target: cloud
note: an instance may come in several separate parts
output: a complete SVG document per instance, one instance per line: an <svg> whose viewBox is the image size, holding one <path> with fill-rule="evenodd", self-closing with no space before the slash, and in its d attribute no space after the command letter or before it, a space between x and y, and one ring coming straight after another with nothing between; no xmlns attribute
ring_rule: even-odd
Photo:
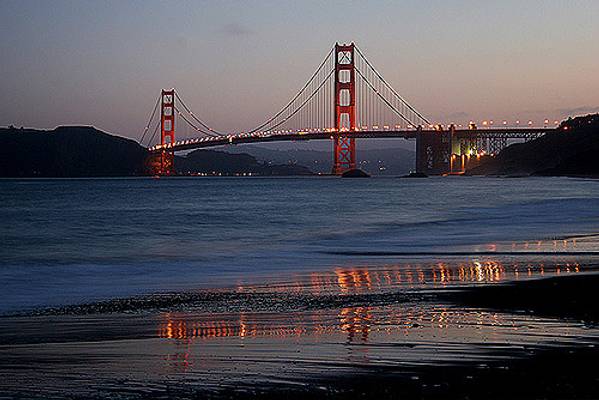
<svg viewBox="0 0 599 400"><path fill-rule="evenodd" d="M249 28L241 24L237 23L229 23L222 27L221 32L229 36L235 37L246 36L254 34L255 32Z"/></svg>

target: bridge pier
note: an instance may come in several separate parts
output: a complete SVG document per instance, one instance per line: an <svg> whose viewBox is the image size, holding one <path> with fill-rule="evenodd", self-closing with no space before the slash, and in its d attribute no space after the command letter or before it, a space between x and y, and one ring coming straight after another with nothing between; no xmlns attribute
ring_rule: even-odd
<svg viewBox="0 0 599 400"><path fill-rule="evenodd" d="M416 172L432 175L460 174L479 164L481 156L486 155L490 156L498 154L501 150L507 146L507 138L502 136L487 136L473 126L467 131L456 132L455 126L451 125L447 131L439 127L434 131L418 131L416 137Z"/></svg>
<svg viewBox="0 0 599 400"><path fill-rule="evenodd" d="M159 176L163 176L170 175L174 174L174 153L169 151L163 151L149 154L146 160L146 167L148 175Z"/></svg>
<svg viewBox="0 0 599 400"><path fill-rule="evenodd" d="M440 130L423 132L420 128L416 135L416 172L423 173L429 175L441 175L449 173L451 169L451 155L453 130L447 131Z"/></svg>

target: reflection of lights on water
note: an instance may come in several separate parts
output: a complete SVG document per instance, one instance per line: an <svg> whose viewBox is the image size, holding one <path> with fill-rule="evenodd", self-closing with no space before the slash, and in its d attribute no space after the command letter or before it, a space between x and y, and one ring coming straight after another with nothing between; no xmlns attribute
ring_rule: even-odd
<svg viewBox="0 0 599 400"><path fill-rule="evenodd" d="M245 314L242 313L240 316L240 321L239 319L240 325L240 332L239 334L241 338L244 338L247 334L247 327L245 323Z"/></svg>
<svg viewBox="0 0 599 400"><path fill-rule="evenodd" d="M160 326L158 333L159 338L182 340L187 344L192 340L205 340L235 337L242 339L267 337L285 338L342 334L346 335L348 341L358 340L367 341L371 334L401 335L408 336L412 330L426 329L435 331L484 325L489 327L504 324L497 313L477 310L463 311L441 307L431 310L416 306L396 308L367 306L369 307L344 307L338 311L336 320L330 320L330 314L310 314L296 313L293 321L261 323L257 321L249 322L246 314L239 314L237 318L204 320L194 320L189 315L171 316Z"/></svg>
<svg viewBox="0 0 599 400"><path fill-rule="evenodd" d="M510 244L496 244L492 243L475 249L493 252L509 249L514 252L523 251L525 252L532 251L551 253L558 251L562 251L577 250L579 241L588 241L589 245L595 248L599 236L591 236L587 237L581 237L561 239L543 240L513 242Z"/></svg>
<svg viewBox="0 0 599 400"><path fill-rule="evenodd" d="M335 282L325 279L320 279L318 288L306 286L305 290L316 293L338 291L345 293L384 289L400 285L414 286L415 285L460 283L479 282L494 283L513 277L518 278L522 272L519 263L505 264L498 261L474 261L466 263L459 263L452 265L442 262L432 265L409 264L385 266L382 270L373 268L338 268L334 270L336 277ZM526 277L544 276L546 272L544 263L528 264L525 268ZM559 264L554 264L555 272L564 268L571 272L580 272L580 265L575 262Z"/></svg>
<svg viewBox="0 0 599 400"><path fill-rule="evenodd" d="M173 340L178 350L165 360L176 368L185 370L190 364L188 347L193 341L211 340L221 338L241 338L246 343L253 338L287 338L329 335L341 335L349 342L363 342L372 341L373 335L391 335L397 337L408 337L416 332L418 338L422 337L424 328L426 335L448 335L459 338L465 328L478 335L483 328L488 335L505 334L506 324L497 313L472 310L466 312L438 307L428 306L345 307L336 312L331 310L323 310L316 312L296 313L273 320L269 317L258 314L221 314L196 316L190 315L165 314L158 330L158 337ZM312 273L304 278L300 276L282 286L266 287L271 292L282 291L290 293L308 292L317 295L332 293L344 295L404 287L446 285L458 283L492 283L504 280L546 276L552 274L579 273L582 268L578 262L570 261L552 263L540 262L505 262L481 259L464 262L408 263L382 266L375 268L361 267L337 268L329 272ZM239 284L237 292L260 291L263 287ZM509 330L517 330L522 328L510 322ZM531 242L525 246L538 247L540 242ZM567 245L560 240L559 245Z"/></svg>
<svg viewBox="0 0 599 400"><path fill-rule="evenodd" d="M339 314L340 325L339 326L340 330L346 332L348 335L348 341L353 340L356 334L360 334L361 341L367 341L371 328L373 317L371 313L372 307L348 307L341 310Z"/></svg>
<svg viewBox="0 0 599 400"><path fill-rule="evenodd" d="M474 265L474 266L476 273L476 279L478 282L482 282L484 280L483 269L482 271L482 266L479 262L475 262Z"/></svg>
<svg viewBox="0 0 599 400"><path fill-rule="evenodd" d="M339 267L330 272L314 272L307 276L297 275L292 281L279 284L271 284L259 286L237 286L237 292L254 292L261 291L291 293L309 293L315 295L330 293L348 294L398 288L402 286L409 287L421 287L465 283L494 283L510 279L531 278L552 273L558 274L565 270L571 272L580 272L580 265L575 261L569 261L557 262L547 265L543 262L530 262L526 264L519 262L506 263L501 261L481 259L463 262L412 263L396 264L373 267Z"/></svg>

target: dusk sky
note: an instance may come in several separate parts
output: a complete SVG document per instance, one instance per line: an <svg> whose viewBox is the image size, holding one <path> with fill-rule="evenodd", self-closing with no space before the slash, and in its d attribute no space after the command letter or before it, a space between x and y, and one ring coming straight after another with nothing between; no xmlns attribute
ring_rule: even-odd
<svg viewBox="0 0 599 400"><path fill-rule="evenodd" d="M285 104L302 86L335 43L354 41L393 87L431 120L442 122L493 119L555 119L599 110L599 1L387 1L336 2L330 1L195 1L191 2L125 1L4 1L0 2L1 100L0 125L52 128L64 124L87 124L123 136L138 138L161 88L176 87L185 100L202 118L221 131L238 131L255 127Z"/></svg>

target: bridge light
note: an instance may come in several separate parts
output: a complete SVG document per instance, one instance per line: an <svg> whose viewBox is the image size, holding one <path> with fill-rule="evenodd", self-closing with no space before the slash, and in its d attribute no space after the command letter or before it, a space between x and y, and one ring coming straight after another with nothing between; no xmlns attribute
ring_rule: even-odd
<svg viewBox="0 0 599 400"><path fill-rule="evenodd" d="M504 126L507 125L507 121L503 121L503 124Z"/></svg>
<svg viewBox="0 0 599 400"><path fill-rule="evenodd" d="M487 122L486 120L482 122L483 127L484 126L487 126L488 124L488 120Z"/></svg>
<svg viewBox="0 0 599 400"><path fill-rule="evenodd" d="M519 125L520 124L520 120L516 120L516 125Z"/></svg>
<svg viewBox="0 0 599 400"><path fill-rule="evenodd" d="M529 126L533 125L533 122L529 120L528 123Z"/></svg>

